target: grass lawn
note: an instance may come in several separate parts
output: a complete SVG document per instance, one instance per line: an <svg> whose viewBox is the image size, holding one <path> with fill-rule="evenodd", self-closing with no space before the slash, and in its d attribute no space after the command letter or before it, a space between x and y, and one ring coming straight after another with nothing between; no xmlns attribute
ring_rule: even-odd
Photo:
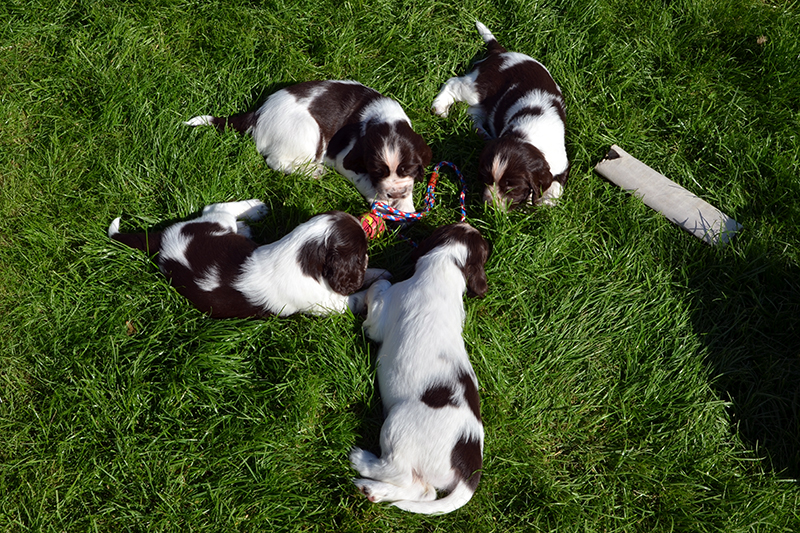
<svg viewBox="0 0 800 533"><path fill-rule="evenodd" d="M440 531L487 532L793 532L800 527L800 4L770 0L630 0L413 2L405 0L127 1L5 0L0 11L0 532ZM358 215L368 207L348 181L332 171L318 181L276 173L267 167L248 138L180 125L194 114L246 111L279 86L325 77L356 79L400 101L438 160L459 164L469 181L468 218L492 244L487 298L467 301L466 341L479 381L486 435L483 477L470 504L445 517L421 517L368 501L354 488L346 453L354 444L376 450L382 412L374 374L375 346L361 334L361 316L214 321L188 306L143 254L108 240L105 228L118 215L126 232L195 215L207 203L260 197L272 213L253 227L257 239L271 241L318 212L337 208ZM482 20L507 48L537 57L550 69L566 96L571 177L559 206L501 214L481 206L475 167L482 145L461 103L443 120L428 110L445 79L462 74L484 49L473 20ZM737 219L745 228L733 244L719 249L702 244L591 170L612 142ZM371 244L371 265L390 269L398 280L410 275L408 244L383 238ZM445 171L435 212L411 232L420 237L457 217L457 184Z"/></svg>

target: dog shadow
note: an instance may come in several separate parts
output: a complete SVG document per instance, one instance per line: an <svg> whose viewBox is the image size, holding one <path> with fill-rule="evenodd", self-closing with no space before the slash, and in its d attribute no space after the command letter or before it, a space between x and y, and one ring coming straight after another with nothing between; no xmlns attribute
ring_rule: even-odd
<svg viewBox="0 0 800 533"><path fill-rule="evenodd" d="M727 404L732 429L763 463L765 467L780 476L795 479L800 477L800 270L786 258L784 253L755 241L734 244L741 252L734 254L726 251L704 250L705 259L698 262L686 257L686 262L702 266L689 276L688 285L694 304L690 312L694 331L704 345L712 386ZM607 178L595 174L608 184ZM604 153L594 160L605 157Z"/></svg>
<svg viewBox="0 0 800 533"><path fill-rule="evenodd" d="M756 251L708 266L690 278L689 286L696 295L697 306L691 311L694 330L705 343L708 366L712 373L713 385L723 399L727 401L732 428L763 462L766 466L781 477L796 478L800 476L800 271L776 254Z"/></svg>

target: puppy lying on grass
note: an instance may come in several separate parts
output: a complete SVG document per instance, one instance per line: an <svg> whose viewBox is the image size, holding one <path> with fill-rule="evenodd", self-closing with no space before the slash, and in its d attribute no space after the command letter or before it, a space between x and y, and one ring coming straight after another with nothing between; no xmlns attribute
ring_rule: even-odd
<svg viewBox="0 0 800 533"><path fill-rule="evenodd" d="M527 55L507 51L481 22L476 22L477 30L487 46L487 58L477 62L472 70L464 76L451 78L446 82L432 104L433 112L446 118L452 103L464 101L470 105L468 110L477 128L488 140L480 156L479 165L479 178L485 183L484 200L502 208L514 208L526 203L553 205L561 195L569 174L569 163L565 146L565 102L561 91L547 69L540 63Z"/></svg>
<svg viewBox="0 0 800 533"><path fill-rule="evenodd" d="M298 312L317 315L346 312L361 313L365 311L365 291L357 292L360 288L388 275L384 270L367 268L367 237L358 220L349 214L335 211L315 216L278 241L260 246L251 239L249 227L239 219L257 220L267 213L266 206L259 199L207 205L199 218L174 224L159 232L137 233L119 233L120 218L113 220L108 230L109 237L132 247L157 255L155 261L174 287L196 307L215 318L256 317L273 314L287 316Z"/></svg>
<svg viewBox="0 0 800 533"><path fill-rule="evenodd" d="M462 336L465 313L462 299L465 291L480 298L488 291L484 267L490 247L477 230L464 223L439 228L419 246L414 276L393 286L387 281L378 281L367 292L368 313L363 326L368 337L381 344L377 359L377 373L385 417L380 436L381 457L356 447L350 454L351 465L363 476L353 482L373 502L388 501L402 509L416 513L439 514L451 512L467 503L476 489L481 474L484 431L481 418L477 379L471 366ZM449 491L447 496L437 499L437 490Z"/></svg>

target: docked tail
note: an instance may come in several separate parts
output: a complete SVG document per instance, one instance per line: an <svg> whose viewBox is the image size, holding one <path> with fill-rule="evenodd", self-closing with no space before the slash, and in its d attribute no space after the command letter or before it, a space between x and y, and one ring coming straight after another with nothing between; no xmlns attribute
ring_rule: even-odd
<svg viewBox="0 0 800 533"><path fill-rule="evenodd" d="M232 129L242 134L249 133L255 124L256 116L254 111L237 114L229 117L217 117L210 115L204 115L196 116L183 123L191 127L202 126L215 126L221 132L227 129Z"/></svg>
<svg viewBox="0 0 800 533"><path fill-rule="evenodd" d="M422 514L444 514L454 511L467 503L473 495L477 484L477 479L474 477L468 481L460 480L454 489L446 496L440 499L425 501L419 501L403 500L391 502L397 507L406 511ZM473 476L480 476L480 472L476 472Z"/></svg>
<svg viewBox="0 0 800 533"><path fill-rule="evenodd" d="M500 45L495 37L487 27L479 21L476 21L476 27L479 34L487 45L488 52L495 52L502 53L506 51L506 49Z"/></svg>
<svg viewBox="0 0 800 533"><path fill-rule="evenodd" d="M120 220L120 216L112 221L108 229L108 236L112 239L116 240L130 247L145 251L149 255L153 255L160 251L161 238L162 232L122 233L119 232Z"/></svg>

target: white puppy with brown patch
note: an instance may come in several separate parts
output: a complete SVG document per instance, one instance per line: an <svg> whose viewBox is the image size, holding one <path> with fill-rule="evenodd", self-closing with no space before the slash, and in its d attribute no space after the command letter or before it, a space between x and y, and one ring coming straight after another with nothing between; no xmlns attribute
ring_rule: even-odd
<svg viewBox="0 0 800 533"><path fill-rule="evenodd" d="M333 211L315 216L276 242L260 246L250 238L250 231L243 219L256 220L266 215L267 207L259 199L207 205L199 218L175 223L160 231L120 233L120 218L113 220L108 230L108 237L155 256L156 263L175 288L197 308L215 318L285 316L299 312L315 315L364 311L366 291L355 292L379 278L384 279L390 275L384 270L367 268L367 238L358 220L347 213Z"/></svg>
<svg viewBox="0 0 800 533"><path fill-rule="evenodd" d="M487 45L487 58L477 62L472 70L464 76L451 78L446 82L432 104L433 112L445 118L454 102L466 102L470 106L468 110L477 128L488 140L479 158L479 178L485 183L484 200L502 208L514 208L526 203L553 205L561 195L569 173L569 164L565 144L565 102L561 90L543 64L526 55L507 51L484 25L477 21L476 28Z"/></svg>
<svg viewBox="0 0 800 533"><path fill-rule="evenodd" d="M387 501L406 511L428 514L448 513L466 504L474 493L481 475L484 431L480 414L477 379L469 360L462 335L464 317L463 294L480 297L488 290L484 267L490 247L477 230L464 223L439 228L419 246L414 276L393 286L387 281L377 281L367 292L368 314L363 326L366 334L381 345L377 359L377 374L385 418L380 435L381 457L356 447L350 454L351 465L363 476L353 482L372 502ZM448 491L448 496L437 499L437 490Z"/></svg>
<svg viewBox="0 0 800 533"><path fill-rule="evenodd" d="M398 102L354 81L346 80L323 80L298 83L275 92L256 110L227 117L204 115L194 117L184 123L191 126L214 125L220 130L231 129L252 136L259 152L271 168L287 173L309 168L315 177L323 174L325 166L333 167L352 182L369 202L380 200L402 211L414 211L412 195L414 182L423 180L426 168L433 154L422 137L413 130L410 120Z"/></svg>

